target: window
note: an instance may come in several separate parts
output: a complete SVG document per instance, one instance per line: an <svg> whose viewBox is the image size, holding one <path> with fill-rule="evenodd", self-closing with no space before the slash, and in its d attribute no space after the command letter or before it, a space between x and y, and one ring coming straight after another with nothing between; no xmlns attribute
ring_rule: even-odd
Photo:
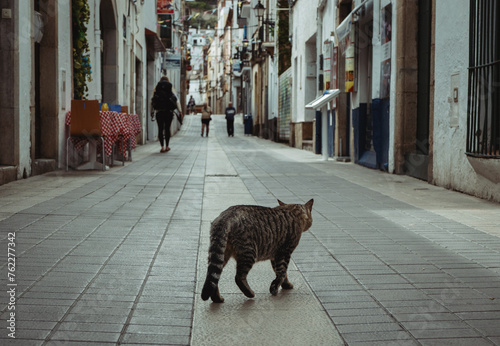
<svg viewBox="0 0 500 346"><path fill-rule="evenodd" d="M172 16L169 14L163 14L158 16L160 24L160 37L162 42L166 48L172 48Z"/></svg>
<svg viewBox="0 0 500 346"><path fill-rule="evenodd" d="M496 0L470 0L469 61L467 127L467 145L466 150L468 155L486 158L500 158L500 3Z"/></svg>

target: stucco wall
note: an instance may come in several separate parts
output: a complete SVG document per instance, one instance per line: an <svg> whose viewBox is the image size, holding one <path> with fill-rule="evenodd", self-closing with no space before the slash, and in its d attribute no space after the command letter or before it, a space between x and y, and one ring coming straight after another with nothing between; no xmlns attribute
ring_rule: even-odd
<svg viewBox="0 0 500 346"><path fill-rule="evenodd" d="M135 6L130 2L111 0L114 8L113 16L116 24L116 64L117 102L122 105L126 105L140 115L146 115L147 99L147 81L146 46L142 11L146 8L151 9L149 4ZM60 169L65 163L65 139L67 135L64 121L66 111L70 109L72 94L72 74L71 19L69 2L58 2L58 59L59 77L58 75L60 97L59 118L59 155ZM92 70L92 80L87 83L88 89L87 98L107 102L111 100L103 100L103 92L101 88L101 45L100 10L101 0L89 0L90 18L87 28L87 37L90 49L89 53ZM143 63L142 68L143 80L141 88L142 99L136 110L131 104L133 100L137 105L134 74L136 57ZM124 15L127 19L127 34L125 39L123 32L123 21ZM65 73L66 93L62 92L63 85L62 80ZM151 10L146 18L151 18ZM145 124L144 118L142 121L143 129ZM105 49L114 49L109 46ZM144 140L147 134L143 133Z"/></svg>
<svg viewBox="0 0 500 346"><path fill-rule="evenodd" d="M71 17L65 14L71 13L71 8L69 2L65 2L57 1L58 7L57 11L58 15L58 70L58 74L59 107L58 119L59 125L59 146L60 148L58 157L59 168L64 168L66 159L65 156L66 149L65 147L67 134L65 120L65 114L69 109L70 111L72 95L72 61L71 32Z"/></svg>
<svg viewBox="0 0 500 346"><path fill-rule="evenodd" d="M469 27L469 0L441 0L436 2L435 88L434 119L434 183L438 185L472 194L480 197L500 201L500 184L496 184L479 175L474 171L465 154L466 144L467 118L468 67ZM451 127L450 116L451 103L447 102L451 94L451 75L459 73L459 84L458 125Z"/></svg>
<svg viewBox="0 0 500 346"><path fill-rule="evenodd" d="M31 21L33 9L29 1L26 0L19 3L18 41L19 53L18 65L14 68L18 70L18 84L17 84L19 99L19 126L16 130L18 138L19 148L19 161L17 173L19 180L23 175L27 176L31 175L31 159L30 155L31 145L31 111L34 115L34 94L32 94L32 62L33 50L31 32L32 28Z"/></svg>
<svg viewBox="0 0 500 346"><path fill-rule="evenodd" d="M397 83L397 71L396 66L397 56L395 42L397 42L399 33L397 28L398 18L397 8L400 2L406 0L395 0L391 2L392 4L392 20L391 27L392 31L391 50L391 74L390 97L391 100L389 112L389 142L388 165L388 171L393 172L395 168L395 161L394 157L395 153L395 132L396 106L395 106L397 91L396 87ZM386 0L382 0L378 12L379 10L390 3ZM374 87L374 95L380 96L380 87ZM374 67L373 74L378 73L380 76L380 68ZM380 14L378 15L379 20L378 24L380 24ZM381 54L381 48L377 51ZM380 84L380 79L378 81Z"/></svg>
<svg viewBox="0 0 500 346"><path fill-rule="evenodd" d="M8 166L17 179L30 176L35 173L31 170L36 164L35 159L56 159L58 168L63 168L66 163L66 139L68 132L65 123L65 114L70 109L73 96L71 1L60 1L52 0L40 2L39 10L45 23L45 33L40 43L40 87L39 116L35 116L37 105L34 97L37 92L36 60L33 24L35 0L4 0L1 9L12 10L12 18L1 18L2 44L0 69L9 88L7 93L4 85L2 96L7 96L8 102L2 99L2 108L4 116L0 122L1 128L0 155L0 164ZM147 113L147 104L148 76L158 81L160 70L159 59L155 61L153 73L148 74L146 44L144 25L156 30L155 2L149 1L144 4L118 0L109 0L113 7L113 12L109 11L116 23L116 46L105 48L117 51L116 76L116 102L128 106L143 117L143 129ZM88 83L88 99L102 99L101 80L101 56L100 7L106 0L88 0L90 11L90 20L87 26L87 38L89 42L92 71L92 81ZM127 36L123 37L123 18L126 18ZM140 61L142 66L140 71L136 71L136 61ZM34 146L37 140L40 145L39 149Z"/></svg>
<svg viewBox="0 0 500 346"><path fill-rule="evenodd" d="M316 36L317 26L317 14L318 0L297 0L292 8L293 22L293 30L292 55L293 87L294 92L292 100L292 122L312 121L314 117L314 111L307 111L308 117L306 114L305 105L309 102L313 100L316 93L316 88L311 91L313 96L307 96L307 66L308 58L306 42ZM314 46L314 51L309 53L316 55L316 50Z"/></svg>

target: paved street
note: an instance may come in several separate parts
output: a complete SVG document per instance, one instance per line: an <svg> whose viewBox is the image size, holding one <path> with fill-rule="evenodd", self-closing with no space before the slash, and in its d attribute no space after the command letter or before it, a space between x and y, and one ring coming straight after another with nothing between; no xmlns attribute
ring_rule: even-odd
<svg viewBox="0 0 500 346"><path fill-rule="evenodd" d="M161 154L158 142L142 146L133 153L134 161L105 171L59 171L0 186L1 274L1 344L12 345L134 344L151 345L500 345L500 206L404 176L386 174L349 163L324 162L319 155L253 137L244 136L241 122L236 123L235 138L226 137L224 116L215 115L208 138L200 136L200 116L187 116L182 130L170 141L171 152ZM234 260L223 271L219 289L227 302L218 305L200 300L200 291L205 277L210 222L229 205L241 204L277 205L276 199L295 204L314 198L313 226L303 236L293 256L288 275L295 288L272 297L267 290L274 275L269 261L256 264L247 280L256 293L254 300L244 297L234 282Z"/></svg>

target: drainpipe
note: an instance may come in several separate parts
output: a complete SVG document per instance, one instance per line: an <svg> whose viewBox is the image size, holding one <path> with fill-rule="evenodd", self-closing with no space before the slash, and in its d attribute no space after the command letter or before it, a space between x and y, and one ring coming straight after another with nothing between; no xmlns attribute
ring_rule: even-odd
<svg viewBox="0 0 500 346"><path fill-rule="evenodd" d="M322 52L322 28L321 13L324 7L324 2L323 0L318 4L317 11L317 23L316 46L316 62L320 59ZM325 158L325 152L327 152L325 144L325 138L328 134L325 125L327 120L327 116L325 115L326 107L322 107L321 110L321 148L322 160L326 161L328 159L327 155ZM317 73L317 80L322 72L320 64L316 63ZM316 84L317 91L316 96L318 97L320 94L320 88L318 82ZM317 139L313 138L314 142ZM326 143L327 146L327 140Z"/></svg>
<svg viewBox="0 0 500 346"><path fill-rule="evenodd" d="M321 126L322 160L327 162L328 158L328 109L326 103L321 109L321 115L322 113L321 122ZM321 15L325 7L327 2L326 0L322 0L319 5L317 9L317 36L316 43L317 55L317 59L322 55L323 47L323 25ZM320 65L321 64L317 64L317 76L319 77L323 72ZM317 96L321 96L321 90L317 81Z"/></svg>

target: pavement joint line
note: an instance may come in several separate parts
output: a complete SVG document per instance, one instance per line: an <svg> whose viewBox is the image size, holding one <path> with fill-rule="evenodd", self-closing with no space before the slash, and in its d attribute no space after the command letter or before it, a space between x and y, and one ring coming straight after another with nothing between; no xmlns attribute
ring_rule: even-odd
<svg viewBox="0 0 500 346"><path fill-rule="evenodd" d="M182 192L174 208L174 210L167 224L164 232L153 257L150 263L144 279L131 308L117 342L118 345L122 343L133 316L133 315L142 296L142 293L148 281L159 252L164 242L170 226L173 220L173 216L178 207L182 200L182 197L184 194L189 181L190 180L186 179L183 188ZM189 176L192 172L196 164L197 159L193 159ZM186 162L189 157L188 154L183 161L183 163ZM194 313L194 309L191 309L191 320ZM202 150L198 150L197 157L201 154L200 151ZM194 298L195 292L193 292L193 305L194 303ZM182 165L180 163L178 170ZM200 228L201 226L201 219L200 221ZM165 190L167 185L166 184L164 190ZM172 176L176 175L174 173ZM188 337L191 338L191 335Z"/></svg>
<svg viewBox="0 0 500 346"><path fill-rule="evenodd" d="M200 258L200 253L199 249L201 248L202 240L202 233L203 235L202 229L203 221L204 199L204 192L201 201L201 206L200 221L198 233L198 239L196 255L195 268L195 283L193 292L193 296L191 314L191 330L189 336L190 345L192 345L193 339L193 333L195 317L196 294L197 294L196 290L196 286L198 282L199 277L199 273L197 269ZM203 190L205 190L206 185L207 173L206 175L207 170L208 158L208 149L206 154L204 167L203 178ZM203 280L203 277L200 278ZM208 148L208 142L207 145Z"/></svg>
<svg viewBox="0 0 500 346"><path fill-rule="evenodd" d="M22 255L43 242L49 239L53 236L58 232L59 232L61 228L75 220L82 215L80 214L75 216L67 222L59 227L58 229L48 235L47 236L31 246L21 253L19 257L23 256ZM41 217L29 224L18 230L18 231L22 231L22 229L27 228L31 225L46 218L48 216L43 214ZM113 197L108 198L103 200L97 200L91 207L90 205L86 210L91 208L104 201L108 200ZM15 213L18 214L26 214L25 210ZM54 213L53 216L68 216L65 215ZM61 197L70 193L66 193L56 197ZM64 207L63 205L59 208L54 210L53 212ZM0 267L2 269L8 264L5 264ZM83 196L86 196L94 192L93 190L86 195ZM5 311L1 311L2 313ZM73 199L76 200L78 199Z"/></svg>
<svg viewBox="0 0 500 346"><path fill-rule="evenodd" d="M74 307L80 302L81 298L101 273L105 266L111 259L113 254L119 249L119 244L113 252L104 263L101 268L93 278L92 278L84 289L75 300L68 308L63 317L59 320L46 337L43 344L46 344L50 339L57 331L59 327L69 314ZM65 259L72 252L81 244L86 240L94 233L99 229L99 227L107 220L103 220L100 224L96 226L93 232L92 232L74 247L71 251L58 261L54 265L51 269L47 274L53 271L55 267ZM38 282L45 276L41 276ZM29 288L31 289L36 283L35 283ZM131 229L129 233L133 231Z"/></svg>
<svg viewBox="0 0 500 346"><path fill-rule="evenodd" d="M387 308L382 305L381 302L376 299L361 283L340 261L336 259L334 254L327 248L323 244L310 229L309 231L310 235L317 241L344 270L347 273L352 277L363 290L365 292L376 302L378 306L384 310L387 315L391 318L393 322L397 323L401 328L403 330L410 335L413 341L417 342L417 339L413 337L409 331L387 310ZM344 342L346 342L343 333L340 332L333 318L324 307L323 304L321 304L325 312L331 321L334 328L336 328ZM321 301L316 292L304 275L304 272L299 270L301 275L308 286L311 292L316 298L319 301ZM286 187L285 188L291 193L299 200L303 200L292 191ZM296 267L300 269L301 266L294 261L293 254L291 260ZM270 191L266 188L276 199L280 199L274 193ZM281 185L281 184L276 178L272 177L274 181ZM322 213L317 210L315 211L324 217ZM252 191L251 187L247 186L250 192ZM228 149L228 146L223 147ZM230 160L233 158L231 156Z"/></svg>
<svg viewBox="0 0 500 346"><path fill-rule="evenodd" d="M47 275L54 271L55 268L79 246L84 242L94 233L95 233L100 226L106 221L104 219L100 224L95 227L94 231L77 244L63 257L56 262L47 272L42 275L35 281L25 289L22 293L17 296L17 299L21 298L27 293L38 283ZM0 312L0 314L3 313L7 310L7 307Z"/></svg>
<svg viewBox="0 0 500 346"><path fill-rule="evenodd" d="M60 229L76 219L79 216L75 216L75 217L69 220L69 221L62 225L44 238L39 241L35 243L30 247L25 250L26 251L21 252L19 256L15 256L18 257L22 257L22 255L26 253L44 241L50 238L51 237L60 230ZM29 224L22 228L17 230L16 232L28 227L38 221L42 220L48 216L44 215L37 220L30 224ZM0 269L5 269L3 268L7 266L7 264L0 266ZM5 311L0 311L1 314Z"/></svg>
<svg viewBox="0 0 500 346"><path fill-rule="evenodd" d="M315 238L318 243L327 251L344 270L347 273L355 280L372 299L376 302L378 306L384 310L387 315L396 323L397 323L404 332L415 342L419 342L417 338L400 322L396 318L371 292L371 290L361 283L357 276L352 273L346 266L336 259L334 254L326 247L323 244L317 237L315 233L311 231L311 236ZM342 230L346 235L350 237L355 241L359 243L363 248L374 256L380 261L390 268L393 269L388 262L385 261L381 258L375 252L371 250L354 238L349 234ZM240 158L239 155L243 155L240 152L236 153L234 149L232 153L233 156L227 155L237 170L238 174L243 175L238 169L239 165L234 164L235 157L242 165L247 166ZM274 184L269 184L269 179L267 185L262 182L262 178L266 176L265 174L260 176L261 178L259 180L259 176L254 174L254 178L260 181L264 188L275 197L276 197L275 193L267 187ZM402 275L402 277L406 282L412 286L417 290L428 296L423 290L412 284L412 282ZM476 328L468 323L464 323L467 325L479 335L483 335L483 340L486 340L483 333L482 333ZM440 305L450 313L454 313L448 309L445 305L436 300L431 296L428 297L436 303ZM258 164L258 162L253 161L252 164L260 169L264 172L267 171L265 167ZM276 183L282 185L280 181L274 176L268 174L266 175ZM417 251L410 249L403 245L395 241L396 244L405 248L414 254L418 255ZM283 186L284 188L297 197L298 197L290 188L289 190L287 186ZM436 241L430 238L423 236L427 239L432 243L436 243ZM311 289L316 296L316 293L313 288L310 286L310 282L306 280ZM320 211L316 211L321 214L323 218L328 219L326 215L322 214ZM447 233L451 233L450 231L444 228L440 228ZM419 207L415 207L418 209L427 212L430 212ZM331 315L330 317L335 326L334 320ZM251 187L247 186L251 192ZM296 266L300 269L300 264ZM407 229L411 231L408 227L404 227ZM224 148L228 148L227 144ZM467 322L461 318L463 322ZM304 274L301 270L301 274L304 275ZM467 241L471 242L470 240L466 239ZM486 268L485 266L482 267ZM293 255L292 258L293 261Z"/></svg>
<svg viewBox="0 0 500 346"><path fill-rule="evenodd" d="M398 324L400 328L404 331L410 336L412 341L419 342L404 325L399 321L396 318L366 287L342 262L338 260L335 256L317 237L315 233L311 232L311 235L337 263L362 289L386 314L394 323ZM365 247L364 247L366 251L372 252L374 256L387 265L388 264L371 251ZM337 327L335 320L329 313L328 315L332 320L333 325ZM320 300L316 292L313 287L310 287L314 295ZM344 332L340 334L344 339ZM309 281L306 280L307 284L310 285ZM410 285L411 282L405 279ZM298 265L296 266L299 268L302 266ZM305 274L301 271L301 275Z"/></svg>
<svg viewBox="0 0 500 346"><path fill-rule="evenodd" d="M99 270L89 282L84 289L70 306L66 312L63 316L52 329L50 333L46 337L43 343L44 345L48 343L53 335L57 333L59 328L64 321L74 308L81 300L84 294L88 291L90 287L97 279L101 274L106 266L111 260L118 250L127 239L134 230L138 222L137 221L120 243L119 243L101 266ZM107 221L105 218L99 225L98 224L92 233L91 233L80 242L67 254L56 263L47 274L50 272L73 251L81 244L94 234L99 228L99 227ZM133 314L134 308L137 302L134 302L134 305L131 310L131 314ZM164 238L168 230L168 227L164 233L163 239ZM130 315L126 322L130 322L131 317ZM147 208L146 207L142 215L146 212ZM145 283L144 282L142 287L141 285L141 291L143 288ZM37 282L44 278L42 276ZM116 209L113 215L119 209ZM35 282L31 287L32 287L37 283ZM108 200L112 197L110 197L105 200ZM149 269L148 273L149 275L150 271ZM145 282L148 280L146 278ZM137 219L140 220L140 217ZM150 203L153 204L154 202Z"/></svg>
<svg viewBox="0 0 500 346"><path fill-rule="evenodd" d="M323 309L320 301L313 292L309 284L308 285L304 276L296 273L296 267L292 260L289 268L294 268L293 275L300 275L301 279L296 281L301 282L303 289L295 293L292 291L291 296L298 294L303 295L316 303L319 309L309 316L321 325L327 326L331 328L331 332L324 332L318 333L328 339L329 342L337 345L345 343L340 334L325 310ZM211 150L221 152L221 157L216 156L212 156L211 159L217 162L229 161L236 174L231 174L232 176L237 177L243 186L241 187L243 191L238 193L248 195L248 199L244 197L245 202L237 202L237 204L259 204L256 197L253 193L252 188L245 183L241 173L228 151L229 144L228 141L221 140L221 136L217 136L214 141ZM198 296L195 304L198 311L193 322L194 326L201 323L204 326L207 322L205 321L199 321L206 313L205 309L209 309L215 311L219 309L224 310L227 305L235 304L230 300L237 298L241 299L239 290L236 288L237 294L231 290L226 292L228 300L223 304L217 304L209 303L208 307ZM220 319L236 319L243 318L234 311L224 313L221 311L222 316L216 315L212 317L216 319L209 325L217 326L221 323ZM230 263L226 266L223 286L229 283L235 283L230 279L235 263L232 259ZM242 306L236 305L236 309L243 309L247 306L259 306L263 302L256 297L256 299L246 299ZM243 329L238 332L247 334L248 331L256 332L252 328L253 324L258 325L259 321L245 320L246 325L241 325ZM193 332L192 345L206 345L201 339L199 326ZM214 177L225 179L228 174L216 174L220 171L228 168L222 164L215 170L215 174L207 174L206 178ZM229 344L231 337L226 338L222 335L216 337L212 342L221 342L221 344ZM205 274L206 267L203 261L198 260L198 272L200 276ZM266 260L261 263L256 263L255 268L265 268L268 275ZM220 198L224 199L224 191L218 192L219 197L213 196L209 197L211 201L216 200ZM207 249L199 247L199 257L205 255ZM266 323L261 331L263 335L270 332ZM291 292L283 291L278 295L286 301L286 295ZM252 269L249 275L254 275L263 269ZM209 233L205 228L202 232L202 236L207 237ZM289 306L290 313L296 312L292 306ZM265 295L269 293L267 288L268 286L266 281L265 286L266 286ZM259 298L264 298L262 295L263 291L258 293ZM204 192L204 199L208 197L208 192ZM204 219L205 224L208 228L208 219ZM275 297L265 298L272 301ZM198 285L203 283L203 280L199 280ZM278 205L276 199L274 204ZM336 334L335 338L331 335ZM229 193L235 193L234 190ZM210 338L212 336L204 336ZM272 310L272 305L269 309ZM264 344L269 344L269 341ZM327 340L321 340L324 342Z"/></svg>

